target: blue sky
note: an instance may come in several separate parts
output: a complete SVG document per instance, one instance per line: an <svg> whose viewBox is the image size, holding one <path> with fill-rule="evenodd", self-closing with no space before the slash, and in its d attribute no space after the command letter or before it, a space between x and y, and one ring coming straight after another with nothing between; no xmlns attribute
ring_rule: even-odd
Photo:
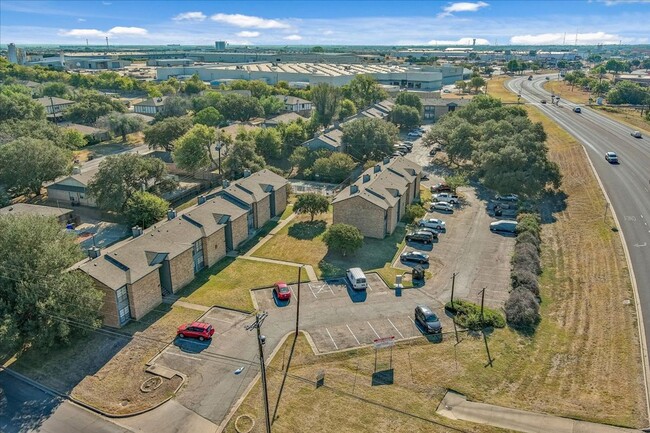
<svg viewBox="0 0 650 433"><path fill-rule="evenodd" d="M346 0L312 1L128 1L121 0L90 1L22 1L0 0L0 45L12 42L19 44L86 44L104 44L106 35L112 44L213 44L215 40L225 40L232 44L263 45L443 45L464 44L475 37L478 44L562 44L566 33L566 45L573 45L578 35L578 44L650 43L650 0L515 1L489 0L454 2L426 1L350 1Z"/></svg>

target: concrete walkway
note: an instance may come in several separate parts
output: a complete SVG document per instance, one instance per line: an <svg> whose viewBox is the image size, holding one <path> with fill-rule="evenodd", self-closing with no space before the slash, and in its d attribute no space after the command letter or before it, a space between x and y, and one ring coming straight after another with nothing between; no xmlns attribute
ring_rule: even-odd
<svg viewBox="0 0 650 433"><path fill-rule="evenodd" d="M242 259L245 259L255 261L270 263L281 265L291 266L298 267L303 266L308 275L310 282L318 282L318 278L312 266L300 263L283 261L271 259L257 257L247 256L241 256Z"/></svg>
<svg viewBox="0 0 650 433"><path fill-rule="evenodd" d="M616 427L538 413L467 401L466 397L449 390L435 412L441 415L451 419L468 421L526 433L621 433L640 432L638 430Z"/></svg>

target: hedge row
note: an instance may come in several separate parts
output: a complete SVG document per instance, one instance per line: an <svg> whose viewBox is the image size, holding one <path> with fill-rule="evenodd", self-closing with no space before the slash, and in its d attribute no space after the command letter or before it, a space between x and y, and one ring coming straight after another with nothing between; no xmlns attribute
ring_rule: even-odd
<svg viewBox="0 0 650 433"><path fill-rule="evenodd" d="M540 319L539 306L539 291L538 278L542 270L540 257L541 245L541 233L540 220L536 214L519 214L515 250L512 258L511 279L512 290L505 306L506 317L509 324L514 327L525 329L533 329Z"/></svg>
<svg viewBox="0 0 650 433"><path fill-rule="evenodd" d="M456 315L456 323L465 328L472 330L481 330L486 327L502 328L505 327L505 321L501 313L490 308L484 307L483 320L481 324L481 309L479 305L463 300L456 300L452 305L450 301L445 305L445 309Z"/></svg>

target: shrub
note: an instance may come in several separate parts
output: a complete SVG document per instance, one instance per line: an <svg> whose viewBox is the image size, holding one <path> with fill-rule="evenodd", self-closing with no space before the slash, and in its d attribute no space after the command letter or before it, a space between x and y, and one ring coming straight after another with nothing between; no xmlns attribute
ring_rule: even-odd
<svg viewBox="0 0 650 433"><path fill-rule="evenodd" d="M357 250L363 245L363 235L357 227L345 224L333 224L328 230L323 237L323 240L329 249L339 252L344 256Z"/></svg>
<svg viewBox="0 0 650 433"><path fill-rule="evenodd" d="M426 211L422 205L418 203L412 204L406 207L403 219L406 223L413 223L417 219L423 218L426 214Z"/></svg>
<svg viewBox="0 0 650 433"><path fill-rule="evenodd" d="M512 327L519 328L532 328L540 321L539 304L534 295L528 290L517 289L512 291L508 299L505 304L505 309L507 321Z"/></svg>
<svg viewBox="0 0 650 433"><path fill-rule="evenodd" d="M525 231L518 234L516 240L517 244L528 244L533 245L536 249L538 253L541 252L541 243L539 239L534 234L529 231Z"/></svg>
<svg viewBox="0 0 650 433"><path fill-rule="evenodd" d="M541 267L539 255L535 247L529 244L517 244L515 247L515 251L512 260L513 270L526 270L534 273L538 275L541 274Z"/></svg>
<svg viewBox="0 0 650 433"><path fill-rule="evenodd" d="M497 311L487 307L484 307L484 317L483 324L481 324L480 306L471 302L462 300L454 301L453 308L450 301L445 305L445 309L455 314L457 320L456 323L468 329L475 330L480 330L486 327L504 328L505 324L505 321L502 315Z"/></svg>
<svg viewBox="0 0 650 433"><path fill-rule="evenodd" d="M535 296L539 296L539 288L536 274L526 270L519 269L517 270L513 270L511 274L511 282L513 289L526 289L532 292Z"/></svg>
<svg viewBox="0 0 650 433"><path fill-rule="evenodd" d="M533 214L528 214L520 214L517 219L518 221L517 232L520 233L529 232L534 235L538 239L540 239L540 235L541 229L540 224L540 220L538 216Z"/></svg>

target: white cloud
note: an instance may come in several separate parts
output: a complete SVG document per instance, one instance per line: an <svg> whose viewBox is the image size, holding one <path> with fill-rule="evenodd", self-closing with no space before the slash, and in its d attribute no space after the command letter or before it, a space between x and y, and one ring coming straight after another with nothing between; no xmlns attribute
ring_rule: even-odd
<svg viewBox="0 0 650 433"><path fill-rule="evenodd" d="M560 45L564 43L574 44L576 40L576 34L558 33L543 33L545 34L527 35L518 35L510 38L510 43L518 45ZM577 41L578 45L613 44L617 44L621 42L628 43L637 43L639 39L626 37L616 34L611 34L600 31L589 33L577 33Z"/></svg>
<svg viewBox="0 0 650 433"><path fill-rule="evenodd" d="M122 27L118 26L110 29L108 32L109 35L131 35L142 36L147 34L148 32L146 29L138 27Z"/></svg>
<svg viewBox="0 0 650 433"><path fill-rule="evenodd" d="M211 20L227 24L238 27L248 28L271 29L280 29L291 28L288 24L272 19L267 19L258 17L239 14L224 14L221 13L210 16Z"/></svg>
<svg viewBox="0 0 650 433"><path fill-rule="evenodd" d="M122 27L116 26L107 31L103 31L96 29L81 29L61 30L57 33L62 36L78 37L85 38L115 36L144 36L148 34L147 29L136 27Z"/></svg>
<svg viewBox="0 0 650 433"><path fill-rule="evenodd" d="M474 42L474 38L464 37L466 38L461 38L457 40L432 40L427 42L428 45L443 45L441 46L450 45L458 45L471 46ZM489 41L487 39L479 38L475 38L476 45L489 45Z"/></svg>
<svg viewBox="0 0 650 433"><path fill-rule="evenodd" d="M203 21L207 18L205 14L202 12L184 12L186 13L181 13L172 18L175 21Z"/></svg>
<svg viewBox="0 0 650 433"><path fill-rule="evenodd" d="M83 18L78 18L77 21L80 22L84 22L87 20Z"/></svg>
<svg viewBox="0 0 650 433"><path fill-rule="evenodd" d="M111 5L112 5L112 3L107 1L102 1L102 4L106 6Z"/></svg>
<svg viewBox="0 0 650 433"><path fill-rule="evenodd" d="M297 41L302 40L302 36L296 34L292 34L292 35L285 36L283 39L291 41Z"/></svg>
<svg viewBox="0 0 650 433"><path fill-rule="evenodd" d="M489 4L482 1L472 3L474 2L461 2L451 3L447 6L443 8L443 12L438 15L438 17L446 17L458 12L475 12L484 7L490 6Z"/></svg>
<svg viewBox="0 0 650 433"><path fill-rule="evenodd" d="M254 31L242 31L235 34L238 36L244 38L251 38L258 37L260 36L260 32Z"/></svg>
<svg viewBox="0 0 650 433"><path fill-rule="evenodd" d="M650 3L650 0L599 0L599 2L602 2L606 4L604 5L611 6L623 4L644 3Z"/></svg>

